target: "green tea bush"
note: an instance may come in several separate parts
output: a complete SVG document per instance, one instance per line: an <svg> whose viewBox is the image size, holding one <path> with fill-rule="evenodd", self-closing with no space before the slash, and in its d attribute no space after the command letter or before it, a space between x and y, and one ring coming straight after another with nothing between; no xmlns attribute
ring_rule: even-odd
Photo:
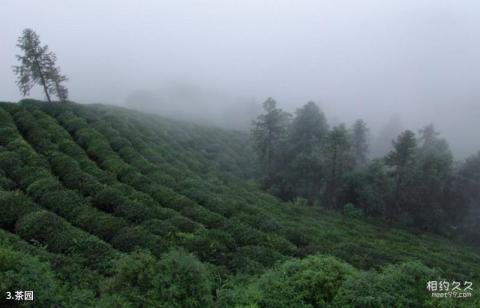
<svg viewBox="0 0 480 308"><path fill-rule="evenodd" d="M41 196L37 199L35 199L39 204L63 216L67 217L71 217L76 209L85 205L85 201L78 194L73 191L67 190L59 190L55 191L51 191L47 194Z"/></svg>
<svg viewBox="0 0 480 308"><path fill-rule="evenodd" d="M38 258L19 252L7 247L0 246L0 289L4 292L11 292L11 296L15 299L15 290L30 290L34 291L35 306L46 307L62 306L58 295L61 291L60 286L56 279L54 272L48 263L40 261ZM12 300L6 300L7 293L4 293L0 299L0 306L5 307L12 307Z"/></svg>
<svg viewBox="0 0 480 308"><path fill-rule="evenodd" d="M0 145L4 145L4 146L15 140L17 132L15 128L11 127L0 127Z"/></svg>
<svg viewBox="0 0 480 308"><path fill-rule="evenodd" d="M81 206L72 211L70 220L75 224L79 226L91 233L96 235L100 238L104 240L109 241L120 232L120 230L128 225L124 219L107 214L88 206Z"/></svg>
<svg viewBox="0 0 480 308"><path fill-rule="evenodd" d="M82 263L91 268L100 270L104 272L108 270L111 266L110 262L111 262L114 256L114 252L111 246L100 240L96 238L92 237L84 237L75 241L75 244L68 253L81 258Z"/></svg>
<svg viewBox="0 0 480 308"><path fill-rule="evenodd" d="M181 231L190 233L194 233L198 230L202 229L204 227L203 226L197 223L186 217L179 215L177 215L166 220L168 222L177 228Z"/></svg>
<svg viewBox="0 0 480 308"><path fill-rule="evenodd" d="M235 219L230 219L226 222L225 229L229 234L231 234L235 241L238 246L258 245L260 246L264 244L265 237L262 233L257 230L250 227L244 224L240 220L233 218Z"/></svg>
<svg viewBox="0 0 480 308"><path fill-rule="evenodd" d="M114 274L112 278L106 286L110 292L121 295L127 298L131 301L135 301L143 303L151 300L147 294L152 288L152 282L155 276L159 274L157 262L159 261L148 251L143 250L139 250L127 255L128 254L123 255L115 261Z"/></svg>
<svg viewBox="0 0 480 308"><path fill-rule="evenodd" d="M74 132L84 128L87 128L88 126L87 122L83 119L75 116L72 112L68 111L58 116L58 119L66 129L66 130L70 132Z"/></svg>
<svg viewBox="0 0 480 308"><path fill-rule="evenodd" d="M334 257L317 255L308 257L302 260L293 260L287 261L277 268L262 275L256 284L262 293L261 297L258 302L259 306L264 307L320 307L327 306L335 297L341 285L351 276L355 274L357 270L348 264L340 261Z"/></svg>
<svg viewBox="0 0 480 308"><path fill-rule="evenodd" d="M163 245L161 242L161 238L155 236L150 233L141 226L137 226L135 227L127 227L123 228L112 238L111 242L114 247L122 251L127 251L125 252L133 251L140 248L145 249L149 249L156 255L162 254Z"/></svg>
<svg viewBox="0 0 480 308"><path fill-rule="evenodd" d="M157 217L155 209L149 208L138 202L126 200L121 203L115 208L114 213L115 215L123 217L133 223L138 224L150 218Z"/></svg>
<svg viewBox="0 0 480 308"><path fill-rule="evenodd" d="M161 237L167 238L171 238L179 229L172 224L171 222L163 220L157 219L150 219L143 222L142 225L146 230L156 235L163 236Z"/></svg>
<svg viewBox="0 0 480 308"><path fill-rule="evenodd" d="M305 232L301 230L291 229L287 229L285 232L285 238L295 245L296 246L300 248L305 247L310 243L311 239L310 240L310 235Z"/></svg>
<svg viewBox="0 0 480 308"><path fill-rule="evenodd" d="M195 205L193 206L189 206L183 207L180 211L184 216L188 217L193 220L197 221L210 228L222 228L225 224L225 218L217 213L214 213L200 206Z"/></svg>
<svg viewBox="0 0 480 308"><path fill-rule="evenodd" d="M103 211L109 212L113 212L117 207L126 201L122 194L117 190L112 188L106 187L98 192L93 198L92 201L93 205Z"/></svg>
<svg viewBox="0 0 480 308"><path fill-rule="evenodd" d="M132 303L139 307L210 307L213 302L210 293L210 289L205 290L205 285L208 286L208 271L205 275L205 267L195 259L188 255L182 252L181 255L175 255L177 263L173 265L170 263L171 257L161 257L166 261L158 261L149 251L137 251L131 254L123 256L116 262L114 267L115 271L114 275L107 285L107 289L109 293L114 299L110 299L106 307L110 307L112 302L116 305L118 303L124 303L128 306ZM188 257L192 258L187 260Z"/></svg>
<svg viewBox="0 0 480 308"><path fill-rule="evenodd" d="M164 305L170 307L183 307L187 308L200 307L210 307L213 305L211 276L206 266L197 260L195 257L180 250L174 250L162 256L158 264L159 274L154 277L152 281L154 292L153 296L159 300Z"/></svg>
<svg viewBox="0 0 480 308"><path fill-rule="evenodd" d="M216 229L203 229L194 236L192 240L187 243L187 249L190 251L195 253L202 261L220 265L227 265L230 256L229 251L233 250L233 238L226 232Z"/></svg>
<svg viewBox="0 0 480 308"><path fill-rule="evenodd" d="M272 267L276 263L280 261L285 260L286 257L276 251L272 249L260 246L244 246L236 249L228 263L228 268L235 272L251 273L253 274L261 272L266 268Z"/></svg>
<svg viewBox="0 0 480 308"><path fill-rule="evenodd" d="M13 190L15 187L16 186L14 181L11 180L0 175L0 190Z"/></svg>
<svg viewBox="0 0 480 308"><path fill-rule="evenodd" d="M74 241L75 233L69 225L60 217L50 212L43 210L37 210L24 216L17 221L15 230L18 235L24 239L30 241L34 241L46 245L50 251L60 253L65 252L74 245Z"/></svg>
<svg viewBox="0 0 480 308"><path fill-rule="evenodd" d="M146 187L150 182L149 180L134 168L130 166L123 168L117 173L120 180L125 183L132 186L133 187L138 189L142 187Z"/></svg>
<svg viewBox="0 0 480 308"><path fill-rule="evenodd" d="M21 166L14 170L13 175L13 177L20 180L17 181L21 187L27 187L36 181L42 179L50 177L50 173L47 169L39 168L36 166Z"/></svg>
<svg viewBox="0 0 480 308"><path fill-rule="evenodd" d="M0 154L0 168L5 171L5 172L10 174L14 172L12 171L20 166L21 166L21 161L19 157L12 152L8 151L1 151Z"/></svg>
<svg viewBox="0 0 480 308"><path fill-rule="evenodd" d="M26 191L29 196L36 200L40 199L48 194L57 191L61 191L62 187L61 183L56 179L52 177L45 177L47 178L42 178L32 183L27 187Z"/></svg>
<svg viewBox="0 0 480 308"><path fill-rule="evenodd" d="M18 219L30 212L35 208L34 204L24 195L19 192L12 192L0 191L0 227L4 229L12 231L13 230Z"/></svg>
<svg viewBox="0 0 480 308"><path fill-rule="evenodd" d="M425 307L436 306L431 303L432 297L426 287L427 282L433 280L441 280L439 274L433 270L418 262L409 261L396 265L387 266L383 271L379 273L374 271L360 272L347 278L344 284L339 288L334 301L335 307Z"/></svg>

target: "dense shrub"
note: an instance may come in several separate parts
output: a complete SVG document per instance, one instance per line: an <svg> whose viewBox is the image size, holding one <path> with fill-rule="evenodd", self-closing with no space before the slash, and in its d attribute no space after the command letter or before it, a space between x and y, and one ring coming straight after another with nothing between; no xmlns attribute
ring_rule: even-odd
<svg viewBox="0 0 480 308"><path fill-rule="evenodd" d="M156 212L153 208L148 208L141 203L128 200L125 200L125 202L120 203L114 211L115 215L123 217L133 223L137 224L143 222L143 221L153 217L157 217Z"/></svg>
<svg viewBox="0 0 480 308"><path fill-rule="evenodd" d="M337 243L330 253L334 254L342 259L347 260L353 265L357 267L367 269L373 267L377 267L382 264L393 262L396 260L396 257L390 255L384 251L376 249L374 247L371 243L353 242L343 242L341 243Z"/></svg>
<svg viewBox="0 0 480 308"><path fill-rule="evenodd" d="M74 191L66 190L59 190L55 191L52 191L39 197L38 199L34 199L43 206L49 209L58 213L62 216L69 217L73 217L74 210L85 205L85 201L76 193Z"/></svg>
<svg viewBox="0 0 480 308"><path fill-rule="evenodd" d="M216 213L214 213L200 206L196 205L189 206L183 207L180 211L183 215L201 223L210 228L223 228L225 221L224 217Z"/></svg>
<svg viewBox="0 0 480 308"><path fill-rule="evenodd" d="M27 194L33 198L34 199L40 199L49 193L50 193L61 190L62 186L60 182L56 179L51 177L46 177L48 178L43 178L36 181L29 185L26 190Z"/></svg>
<svg viewBox="0 0 480 308"><path fill-rule="evenodd" d="M149 252L140 251L120 259L115 266L116 272L108 287L111 292L130 302L136 303L136 306L147 307L159 306L164 307L210 307L213 305L211 276L206 266L201 263L193 256L182 251L172 251L162 256L158 262Z"/></svg>
<svg viewBox="0 0 480 308"><path fill-rule="evenodd" d="M24 239L33 243L46 247L49 251L57 253L63 253L75 257L80 264L103 272L107 272L111 266L110 262L114 256L114 252L110 246L104 242L90 235L75 228L58 216L52 213L42 210L38 210L26 215L17 221L15 232Z"/></svg>
<svg viewBox="0 0 480 308"><path fill-rule="evenodd" d="M160 238L153 235L147 231L141 226L134 227L127 227L123 228L112 238L111 242L114 247L122 251L128 252L137 249L150 249L155 255L159 255L163 252L164 246Z"/></svg>
<svg viewBox="0 0 480 308"><path fill-rule="evenodd" d="M15 182L14 182L11 180L0 175L0 190L13 190L15 187Z"/></svg>
<svg viewBox="0 0 480 308"><path fill-rule="evenodd" d="M98 192L92 199L92 203L98 208L104 211L109 212L113 212L115 209L117 207L124 202L125 202L125 198L115 189L107 187Z"/></svg>
<svg viewBox="0 0 480 308"><path fill-rule="evenodd" d="M79 190L83 195L88 196L94 196L103 189L103 185L93 176L78 170L78 172L64 174L61 178L66 187Z"/></svg>
<svg viewBox="0 0 480 308"><path fill-rule="evenodd" d="M177 215L166 220L168 221L168 222L177 228L181 231L191 233L193 233L202 228L203 227L199 224L195 222L190 219L180 215Z"/></svg>
<svg viewBox="0 0 480 308"><path fill-rule="evenodd" d="M109 241L123 228L128 225L124 219L107 214L90 207L86 206L81 206L74 210L71 214L72 220L75 224L105 240Z"/></svg>
<svg viewBox="0 0 480 308"><path fill-rule="evenodd" d="M49 177L50 175L49 171L47 169L39 168L37 166L31 165L33 166L26 166L18 167L13 173L13 177L20 180L17 181L21 187L27 187L36 181L42 179Z"/></svg>
<svg viewBox="0 0 480 308"><path fill-rule="evenodd" d="M357 271L353 267L332 257L324 256L312 256L300 261L287 261L277 270L266 274L259 280L259 286L263 291L263 296L260 303L267 306L278 304L282 306L289 302L294 306L301 303L308 304L319 307L333 300L339 288L346 279Z"/></svg>
<svg viewBox="0 0 480 308"><path fill-rule="evenodd" d="M302 230L288 229L287 228L285 236L287 240L288 240L295 245L300 248L304 247L308 245L310 241L309 236L309 234L308 234Z"/></svg>
<svg viewBox="0 0 480 308"><path fill-rule="evenodd" d="M48 263L42 262L37 258L19 252L9 248L0 246L0 288L3 293L0 299L0 306L5 307L11 307L13 301L6 299L7 294L4 292L11 292L11 296L15 297L15 290L30 290L34 291L35 305L42 307L51 307L60 306L59 295L60 291L60 287L55 278L54 272Z"/></svg>
<svg viewBox="0 0 480 308"><path fill-rule="evenodd" d="M155 290L155 296L161 302L167 306L172 307L207 307L212 306L213 302L212 293L212 284L210 274L205 265L198 261L195 257L180 250L174 250L163 256L158 264L160 274L155 276L152 281L152 285Z"/></svg>
<svg viewBox="0 0 480 308"><path fill-rule="evenodd" d="M17 234L26 240L44 244L48 247L48 249L54 252L65 252L73 246L75 234L71 227L62 219L53 213L42 210L38 210L24 216L17 221L15 230Z"/></svg>
<svg viewBox="0 0 480 308"><path fill-rule="evenodd" d="M59 120L69 132L73 132L89 126L88 125L87 122L83 119L75 116L72 112L68 111L59 116Z"/></svg>
<svg viewBox="0 0 480 308"><path fill-rule="evenodd" d="M229 232L233 237L235 241L238 246L258 245L262 245L265 238L262 233L255 229L245 225L243 222L235 218L233 219L229 219L226 223L225 230Z"/></svg>
<svg viewBox="0 0 480 308"><path fill-rule="evenodd" d="M168 221L156 219L151 219L143 222L142 225L146 230L152 233L163 237L168 238L172 237L179 229L173 225L173 224Z"/></svg>
<svg viewBox="0 0 480 308"><path fill-rule="evenodd" d="M355 268L333 257L320 255L314 255L301 260L295 259L289 260L266 272L257 279L245 279L240 275L227 282L224 289L219 293L220 303L224 306L233 306L238 305L260 307L328 307L337 294L339 288L348 278L357 273Z"/></svg>
<svg viewBox="0 0 480 308"><path fill-rule="evenodd" d="M228 263L228 268L235 272L239 272L255 274L261 272L266 268L272 267L275 263L285 259L285 256L272 249L267 248L260 246L245 246L237 249L233 254Z"/></svg>
<svg viewBox="0 0 480 308"><path fill-rule="evenodd" d="M406 262L401 264L388 266L380 274L374 271L360 272L347 278L345 282L339 289L334 301L335 307L425 307L436 306L431 302L432 298L431 294L426 288L427 281L442 280L435 271L418 262ZM448 301L445 298L440 300ZM442 304L450 305L447 302Z"/></svg>
<svg viewBox="0 0 480 308"><path fill-rule="evenodd" d="M0 145L6 145L14 140L16 137L17 132L15 128L11 127L1 127L0 130Z"/></svg>
<svg viewBox="0 0 480 308"><path fill-rule="evenodd" d="M234 244L233 239L229 234L223 231L215 229L203 229L195 235L191 241L187 243L187 248L192 252L193 252L203 261L215 264L223 265L227 265L228 261L230 257L229 253L233 248Z"/></svg>
<svg viewBox="0 0 480 308"><path fill-rule="evenodd" d="M110 292L119 293L126 297L133 302L139 300L143 303L151 301L153 300L146 295L152 287L152 282L154 278L158 273L157 259L148 251L139 250L129 255L123 255L115 262L114 275L107 286Z"/></svg>
<svg viewBox="0 0 480 308"><path fill-rule="evenodd" d="M69 253L70 253L81 258L83 264L92 268L101 270L102 271L106 271L110 268L111 264L110 263L114 255L112 248L107 244L93 237L84 237L80 239L75 241L75 246L72 247Z"/></svg>
<svg viewBox="0 0 480 308"><path fill-rule="evenodd" d="M13 230L16 222L18 219L27 213L33 211L34 207L33 203L24 195L19 192L10 192L0 191L0 227L9 230Z"/></svg>
<svg viewBox="0 0 480 308"><path fill-rule="evenodd" d="M12 152L6 151L0 151L0 168L6 172L8 173L12 173L14 169L21 165L21 161L19 157Z"/></svg>

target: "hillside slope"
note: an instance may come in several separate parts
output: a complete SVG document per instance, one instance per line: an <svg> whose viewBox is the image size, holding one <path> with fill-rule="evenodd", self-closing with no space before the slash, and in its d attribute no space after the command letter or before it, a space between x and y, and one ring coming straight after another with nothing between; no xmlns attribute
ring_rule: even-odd
<svg viewBox="0 0 480 308"><path fill-rule="evenodd" d="M474 306L479 303L475 288L480 282L480 255L477 251L432 235L418 235L299 204L285 203L259 190L249 179L254 172L253 157L248 144L248 137L241 133L206 127L104 105L54 104L25 100L17 104L0 102L0 291L35 290L35 304L43 306L139 306L192 307L256 305L260 307L345 305L379 307L397 304L401 306L456 305ZM473 282L473 297L465 299L435 299L427 289L427 282L435 280Z"/></svg>

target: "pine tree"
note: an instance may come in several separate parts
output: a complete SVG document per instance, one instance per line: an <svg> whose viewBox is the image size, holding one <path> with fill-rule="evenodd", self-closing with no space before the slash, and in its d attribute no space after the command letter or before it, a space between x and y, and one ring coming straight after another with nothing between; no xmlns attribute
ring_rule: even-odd
<svg viewBox="0 0 480 308"><path fill-rule="evenodd" d="M455 210L451 209L456 205L451 204L446 195L449 189L453 166L453 156L446 141L438 137L439 133L435 131L434 126L430 124L419 131L419 144L416 162L414 182L412 192L416 200L416 209L411 214L415 221L415 224L424 229L435 229L439 232L440 222L446 222L455 216Z"/></svg>
<svg viewBox="0 0 480 308"><path fill-rule="evenodd" d="M64 75L62 75L60 71L60 67L56 66L56 55L50 52L47 61L47 69L46 69L48 76L50 91L58 97L61 102L65 102L68 98L68 89L62 84L69 79Z"/></svg>
<svg viewBox="0 0 480 308"><path fill-rule="evenodd" d="M258 116L256 121L252 122L254 126L252 131L255 147L264 175L264 185L267 189L276 184L275 175L279 171L280 162L283 152L282 147L282 143L286 140L287 136L290 115L284 111L276 107L276 101L269 97L263 104L263 106L265 113Z"/></svg>
<svg viewBox="0 0 480 308"><path fill-rule="evenodd" d="M17 46L23 51L23 55L16 55L17 59L21 64L13 67L17 77L17 83L22 95L28 95L33 87L37 84L42 87L48 102L51 102L51 94L56 95L61 101L65 101L68 96L68 91L62 84L68 79L60 73L60 68L55 64L56 60L55 54L48 50L48 46L42 46L38 35L32 29L25 29L19 38Z"/></svg>
<svg viewBox="0 0 480 308"><path fill-rule="evenodd" d="M388 218L392 218L398 214L400 209L399 207L404 200L400 200L401 197L407 195L405 193L401 195L404 184L408 182L409 177L411 176L414 169L415 157L417 146L415 135L412 131L406 130L399 135L396 141L392 141L393 149L386 158L387 164L395 168L394 173L396 180L392 203L387 214Z"/></svg>
<svg viewBox="0 0 480 308"><path fill-rule="evenodd" d="M296 148L299 150L308 152L321 145L328 133L328 125L324 114L314 102L310 101L301 108L297 109L295 118L292 122L291 128L289 136L290 142L295 144Z"/></svg>
<svg viewBox="0 0 480 308"><path fill-rule="evenodd" d="M359 119L353 125L351 129L352 133L352 152L355 165L363 165L367 162L367 158L369 150L368 137L368 129L365 122Z"/></svg>
<svg viewBox="0 0 480 308"><path fill-rule="evenodd" d="M335 207L339 206L338 201L338 191L345 172L351 169L351 137L345 125L341 124L333 128L328 135L328 144L326 150L328 159L329 173L327 184L327 192L326 194L327 202L331 207Z"/></svg>
<svg viewBox="0 0 480 308"><path fill-rule="evenodd" d="M310 201L315 201L321 192L323 187L324 169L322 162L322 150L326 145L326 139L328 132L328 125L324 114L314 102L309 102L305 105L296 111L296 116L293 121L290 129L288 141L289 145L288 162L286 174L287 180L294 187L293 189L296 196L303 197Z"/></svg>
<svg viewBox="0 0 480 308"><path fill-rule="evenodd" d="M436 132L433 124L429 124L420 130L419 133L420 136L419 139L422 143L422 147L426 148L430 147L434 144L437 139L438 134L440 133Z"/></svg>
<svg viewBox="0 0 480 308"><path fill-rule="evenodd" d="M456 174L455 179L449 188L453 188L454 193L453 198L455 206L453 210L457 219L456 223L460 224L461 223L465 239L476 244L477 246L480 245L480 151L478 153L467 158L460 166Z"/></svg>

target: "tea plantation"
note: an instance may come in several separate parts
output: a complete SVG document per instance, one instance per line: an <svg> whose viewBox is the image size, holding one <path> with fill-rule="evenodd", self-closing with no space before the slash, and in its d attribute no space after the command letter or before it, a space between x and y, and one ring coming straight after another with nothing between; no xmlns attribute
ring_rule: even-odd
<svg viewBox="0 0 480 308"><path fill-rule="evenodd" d="M111 106L49 103L26 100L17 103L0 103L0 293L0 306L21 305L40 307L454 307L480 307L480 250L433 235L411 233L387 226L380 221L356 218L300 203L287 203L259 190L254 182L255 162L247 134L168 119ZM471 298L435 298L427 287L429 281L450 282L472 283ZM6 297L6 291L33 290L34 301L15 301Z"/></svg>

